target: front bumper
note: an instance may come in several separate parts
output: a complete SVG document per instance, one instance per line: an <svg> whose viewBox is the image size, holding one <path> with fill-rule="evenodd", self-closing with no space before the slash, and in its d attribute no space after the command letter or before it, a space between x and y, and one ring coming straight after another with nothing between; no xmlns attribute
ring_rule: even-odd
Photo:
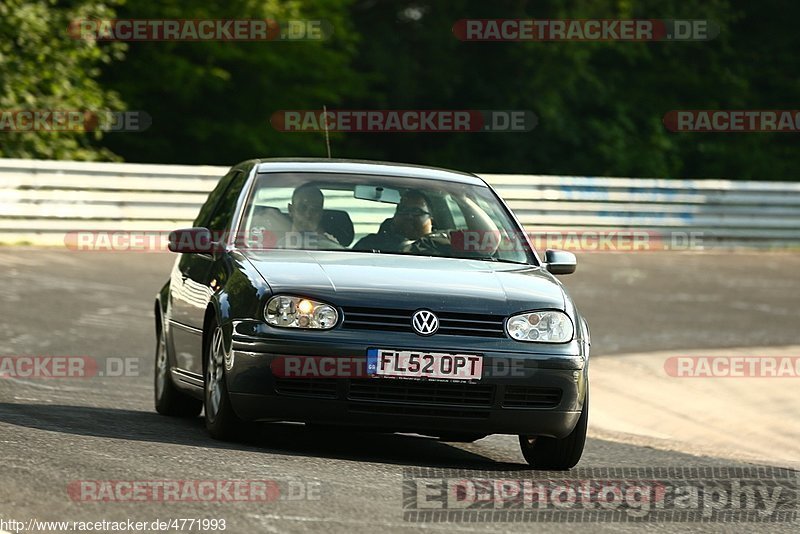
<svg viewBox="0 0 800 534"><path fill-rule="evenodd" d="M226 373L229 393L234 410L245 421L295 421L437 435L455 433L536 435L563 438L571 432L580 416L588 386L588 347L579 341L557 346L532 345L523 347L500 340L480 340L455 336L434 336L426 339L412 334L384 332L360 332L357 337L352 332L276 332L270 337L239 334L234 326L232 347ZM484 369L482 379L473 383L431 382L389 378L345 377L286 378L276 375L271 367L277 358L286 356L364 359L369 347L477 354L483 355Z"/></svg>

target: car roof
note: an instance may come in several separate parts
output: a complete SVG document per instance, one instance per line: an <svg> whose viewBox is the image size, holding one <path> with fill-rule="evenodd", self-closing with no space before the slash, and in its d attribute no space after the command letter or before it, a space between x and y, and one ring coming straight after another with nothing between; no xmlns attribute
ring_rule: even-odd
<svg viewBox="0 0 800 534"><path fill-rule="evenodd" d="M445 169L411 164L366 160L313 158L270 158L257 160L257 173L283 172L318 172L348 174L374 174L388 176L441 180L476 185L486 185L482 179L473 174Z"/></svg>

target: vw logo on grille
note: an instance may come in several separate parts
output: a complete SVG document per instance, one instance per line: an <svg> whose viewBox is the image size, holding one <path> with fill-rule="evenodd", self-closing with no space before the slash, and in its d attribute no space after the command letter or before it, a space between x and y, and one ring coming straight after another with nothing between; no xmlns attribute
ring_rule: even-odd
<svg viewBox="0 0 800 534"><path fill-rule="evenodd" d="M412 315L412 326L416 333L426 336L434 334L439 329L439 321L436 315L430 311L426 310L419 310Z"/></svg>

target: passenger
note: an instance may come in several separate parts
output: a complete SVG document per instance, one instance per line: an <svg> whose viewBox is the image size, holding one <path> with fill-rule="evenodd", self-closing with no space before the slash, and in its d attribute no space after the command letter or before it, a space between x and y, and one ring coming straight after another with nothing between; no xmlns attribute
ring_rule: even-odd
<svg viewBox="0 0 800 534"><path fill-rule="evenodd" d="M322 230L321 226L324 204L324 195L318 187L312 184L304 184L294 190L291 201L287 207L292 223L291 230L277 244L278 248L322 250L329 249L340 249L344 248L335 238Z"/></svg>

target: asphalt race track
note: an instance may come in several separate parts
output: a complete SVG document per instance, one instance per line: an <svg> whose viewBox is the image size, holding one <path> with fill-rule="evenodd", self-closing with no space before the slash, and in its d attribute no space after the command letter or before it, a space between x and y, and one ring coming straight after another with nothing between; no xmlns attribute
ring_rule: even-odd
<svg viewBox="0 0 800 534"><path fill-rule="evenodd" d="M88 356L101 361L129 359L129 375L51 380L43 379L0 378L0 456L2 460L0 519L78 521L225 518L228 532L371 532L382 531L489 532L569 529L635 531L642 526L618 522L558 524L464 522L449 524L405 521L403 515L403 469L414 467L453 468L500 472L526 470L514 436L493 436L472 444L451 444L415 436L312 432L301 425L263 424L242 444L224 444L207 438L202 419L184 420L159 417L152 408L153 296L166 279L174 257L168 254L103 253L1 248L2 290L0 356L29 355ZM645 252L579 255L578 273L563 278L576 302L588 318L593 336L593 358L613 358L615 354L669 350L797 345L800 296L800 254L719 252L695 254ZM280 488L280 496L268 502L88 502L74 499L68 490L84 480L274 480ZM741 465L729 460L697 456L590 438L579 467L729 467ZM674 521L650 526L661 532L720 531L751 532L752 524L686 523ZM796 532L797 523L758 524L759 531Z"/></svg>

